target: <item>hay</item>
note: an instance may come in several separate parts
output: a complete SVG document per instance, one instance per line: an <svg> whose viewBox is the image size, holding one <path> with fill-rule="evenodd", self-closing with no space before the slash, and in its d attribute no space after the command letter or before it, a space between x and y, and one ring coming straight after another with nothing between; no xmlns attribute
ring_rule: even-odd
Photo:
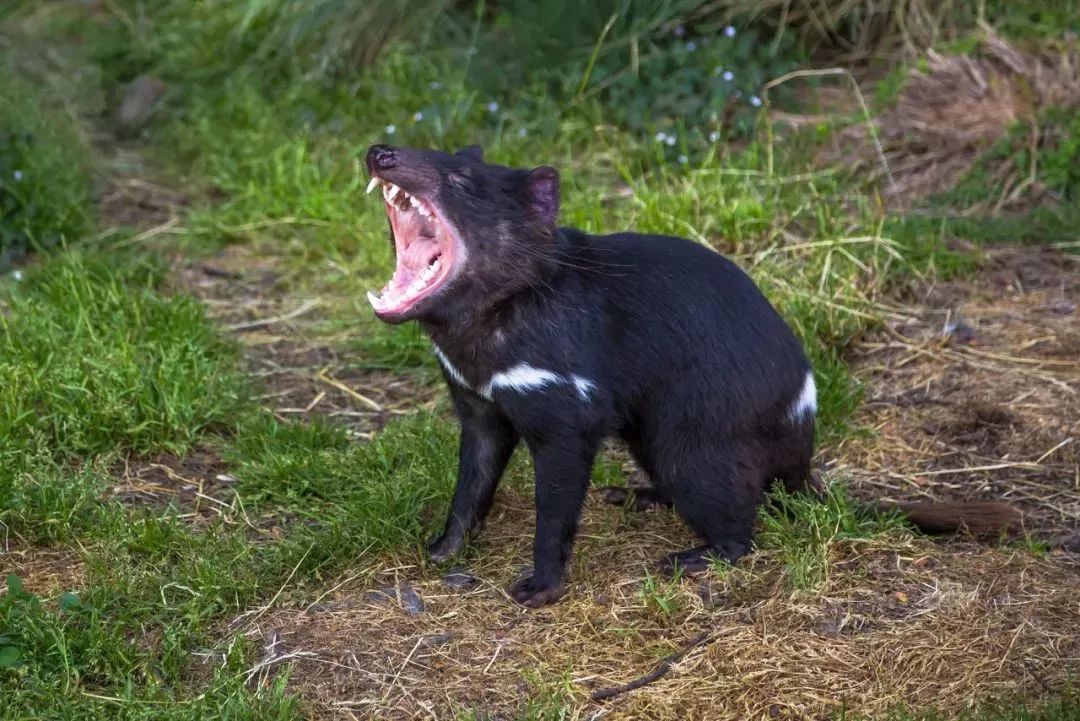
<svg viewBox="0 0 1080 721"><path fill-rule="evenodd" d="M963 500L1006 500L1024 509L1027 529L1048 540L1080 529L1080 327L1061 300L1080 296L1080 261L1074 256L1041 249L1001 249L988 252L982 285L959 280L914 290L915 306L892 308L893 322L858 344L854 370L868 390L855 422L874 431L872 437L851 436L835 452L834 472L854 478L854 488L869 498ZM962 338L942 332L962 325L969 329Z"/></svg>
<svg viewBox="0 0 1080 721"><path fill-rule="evenodd" d="M878 717L900 702L956 710L980 699L1014 692L1031 698L1063 685L1078 650L1075 587L1080 570L1026 555L960 544L946 548L900 536L843 548L833 560L840 569L818 593L790 593L777 555L760 551L727 575L683 580L664 592L670 611L664 612L641 593L645 565L680 539L678 524L655 513L649 525L655 535L625 526L618 509L590 502L584 526L586 541L579 550L569 596L555 606L531 613L511 603L502 591L527 557L528 512L523 498L503 492L498 503L513 507L494 522L475 571L482 584L468 593L445 588L436 571L401 565L374 584L407 579L424 600L428 612L414 616L392 604L370 602L367 587L343 585L314 612L304 610L316 589L263 617L250 634L254 639L281 638L283 654L291 654L290 689L303 695L316 718L449 718L466 709L505 718L518 717L529 702L567 708L567 718L674 719L823 718L842 709ZM590 699L595 692L635 681L681 650L687 650L660 679L604 702ZM693 646L706 633L709 643Z"/></svg>
<svg viewBox="0 0 1080 721"><path fill-rule="evenodd" d="M896 208L908 207L918 200L949 189L973 166L977 159L1018 122L1029 121L1035 128L1038 114L1049 107L1075 107L1080 105L1080 50L1075 46L1055 51L1047 48L1037 52L1024 52L986 29L977 52L971 55L945 55L929 50L922 66L911 70L894 106L876 118L877 131L893 180L882 188L883 197ZM841 144L849 158L852 142L862 149L855 163L877 175L883 173L864 124L845 129ZM1036 180L1010 176L1011 167L1000 167L990 172L993 184L1006 189L1005 198L1022 183L1027 190ZM1037 132L1031 139L1032 146L1040 143Z"/></svg>

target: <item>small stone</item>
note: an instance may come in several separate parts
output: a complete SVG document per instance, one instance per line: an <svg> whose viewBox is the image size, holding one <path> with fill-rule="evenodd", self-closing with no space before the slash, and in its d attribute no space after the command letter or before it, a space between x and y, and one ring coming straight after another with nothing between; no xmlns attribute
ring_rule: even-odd
<svg viewBox="0 0 1080 721"><path fill-rule="evenodd" d="M401 607L410 615L418 615L424 613L426 609L426 605L422 599L411 586L404 584L398 589L398 600Z"/></svg>
<svg viewBox="0 0 1080 721"><path fill-rule="evenodd" d="M149 119L166 88L165 83L157 77L150 75L142 75L129 83L125 89L123 99L116 116L117 122L125 131L133 132L142 128Z"/></svg>
<svg viewBox="0 0 1080 721"><path fill-rule="evenodd" d="M421 645L425 647L431 647L442 646L454 639L454 635L451 633L442 633L440 634L432 634L426 635L421 638Z"/></svg>
<svg viewBox="0 0 1080 721"><path fill-rule="evenodd" d="M444 584L449 588L462 590L472 588L478 584L479 580L465 569L461 567L454 567L447 572L443 579Z"/></svg>

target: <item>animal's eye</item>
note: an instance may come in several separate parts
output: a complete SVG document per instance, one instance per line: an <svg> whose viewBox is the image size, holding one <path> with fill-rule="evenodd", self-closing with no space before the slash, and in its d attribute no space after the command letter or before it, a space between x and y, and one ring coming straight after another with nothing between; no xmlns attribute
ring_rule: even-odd
<svg viewBox="0 0 1080 721"><path fill-rule="evenodd" d="M447 177L448 181L453 185L460 188L466 187L469 183L469 173L467 169L462 169L464 170L449 173Z"/></svg>

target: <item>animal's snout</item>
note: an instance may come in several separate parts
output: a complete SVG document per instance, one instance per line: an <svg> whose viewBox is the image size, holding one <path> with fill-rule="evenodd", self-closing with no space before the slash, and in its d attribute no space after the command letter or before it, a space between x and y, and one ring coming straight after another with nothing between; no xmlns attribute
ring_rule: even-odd
<svg viewBox="0 0 1080 721"><path fill-rule="evenodd" d="M370 171L386 170L395 167L398 162L396 151L392 147L384 145L374 145L369 150L367 156L367 163Z"/></svg>

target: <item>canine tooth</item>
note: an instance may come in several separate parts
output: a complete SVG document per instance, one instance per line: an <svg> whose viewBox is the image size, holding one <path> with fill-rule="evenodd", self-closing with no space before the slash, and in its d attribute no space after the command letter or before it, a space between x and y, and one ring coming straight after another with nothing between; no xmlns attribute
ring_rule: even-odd
<svg viewBox="0 0 1080 721"><path fill-rule="evenodd" d="M388 196L391 202L401 190L397 185L391 185Z"/></svg>
<svg viewBox="0 0 1080 721"><path fill-rule="evenodd" d="M367 293L367 298L372 307L377 309L381 306L381 302L379 297L375 295L373 291L369 290Z"/></svg>
<svg viewBox="0 0 1080 721"><path fill-rule="evenodd" d="M380 184L380 180L376 177L373 177L369 182L366 189L366 193L369 194Z"/></svg>

